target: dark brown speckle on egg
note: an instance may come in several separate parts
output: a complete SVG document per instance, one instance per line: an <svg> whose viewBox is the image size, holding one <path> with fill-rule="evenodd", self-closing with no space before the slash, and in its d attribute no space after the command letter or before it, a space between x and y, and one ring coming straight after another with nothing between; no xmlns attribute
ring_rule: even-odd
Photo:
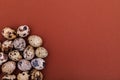
<svg viewBox="0 0 120 80"><path fill-rule="evenodd" d="M24 26L23 30L27 30L27 28L28 27Z"/></svg>

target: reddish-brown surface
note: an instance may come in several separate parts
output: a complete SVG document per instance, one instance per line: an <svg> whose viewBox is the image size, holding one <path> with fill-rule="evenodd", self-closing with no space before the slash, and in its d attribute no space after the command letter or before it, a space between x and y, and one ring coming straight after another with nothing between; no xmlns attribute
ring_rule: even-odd
<svg viewBox="0 0 120 80"><path fill-rule="evenodd" d="M9 26L16 27L22 24L27 24L31 27L32 33L33 34L37 34L42 36L44 40L44 45L49 51L49 57L46 59L47 63L46 68L43 72L45 76L45 80L120 80L120 0L0 0L0 29L2 29L4 25L5 26Z"/></svg>

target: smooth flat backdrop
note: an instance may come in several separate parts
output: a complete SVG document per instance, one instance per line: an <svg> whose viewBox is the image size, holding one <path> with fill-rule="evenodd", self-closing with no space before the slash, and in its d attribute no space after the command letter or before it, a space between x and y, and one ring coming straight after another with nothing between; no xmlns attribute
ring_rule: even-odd
<svg viewBox="0 0 120 80"><path fill-rule="evenodd" d="M15 28L20 25L25 24L29 25L30 26L32 31L31 34L36 34L41 36L44 40L44 46L48 49L49 53L49 57L47 58L46 59L47 64L45 69L42 71L45 76L44 80L120 80L120 0L0 0L0 30L5 26L9 26Z"/></svg>

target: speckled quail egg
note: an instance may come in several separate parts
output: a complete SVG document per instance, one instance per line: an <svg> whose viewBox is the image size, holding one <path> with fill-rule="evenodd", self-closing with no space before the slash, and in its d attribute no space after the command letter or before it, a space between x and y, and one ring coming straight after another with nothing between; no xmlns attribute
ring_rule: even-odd
<svg viewBox="0 0 120 80"><path fill-rule="evenodd" d="M30 75L31 79L32 80L43 80L43 75L39 70L33 69L30 74L32 75Z"/></svg>
<svg viewBox="0 0 120 80"><path fill-rule="evenodd" d="M2 51L6 53L7 53L13 49L13 41L9 40L7 40L3 42L2 45Z"/></svg>
<svg viewBox="0 0 120 80"><path fill-rule="evenodd" d="M23 55L26 60L30 60L34 58L35 54L34 52L34 48L32 46L28 45L25 50L24 49Z"/></svg>
<svg viewBox="0 0 120 80"><path fill-rule="evenodd" d="M9 27L5 27L2 31L2 35L5 36L3 37L9 40L15 39L17 37L16 32L15 30Z"/></svg>
<svg viewBox="0 0 120 80"><path fill-rule="evenodd" d="M14 75L9 75L7 74L3 76L2 79L3 80L16 80L16 75L12 74Z"/></svg>
<svg viewBox="0 0 120 80"><path fill-rule="evenodd" d="M0 65L1 65L8 60L8 58L7 54L5 54L2 52L0 52Z"/></svg>
<svg viewBox="0 0 120 80"><path fill-rule="evenodd" d="M19 26L17 30L17 34L21 37L25 37L29 35L30 31L29 27L26 25L23 25Z"/></svg>
<svg viewBox="0 0 120 80"><path fill-rule="evenodd" d="M21 56L19 51L18 50L14 50L10 52L9 52L8 56L11 60L16 61L18 61L22 59L22 56Z"/></svg>
<svg viewBox="0 0 120 80"><path fill-rule="evenodd" d="M35 52L36 56L40 58L44 58L48 56L48 51L43 47L38 47Z"/></svg>
<svg viewBox="0 0 120 80"><path fill-rule="evenodd" d="M20 51L23 51L25 49L26 45L26 43L24 39L22 38L16 38L13 42L14 48Z"/></svg>
<svg viewBox="0 0 120 80"><path fill-rule="evenodd" d="M40 70L44 69L45 65L45 61L41 58L36 58L32 60L31 63L31 64L33 67L34 68L38 70Z"/></svg>
<svg viewBox="0 0 120 80"><path fill-rule="evenodd" d="M40 37L36 35L32 35L28 37L28 41L30 45L34 47L38 47L42 45L43 42L41 37Z"/></svg>
<svg viewBox="0 0 120 80"><path fill-rule="evenodd" d="M8 74L14 73L13 72L16 68L16 63L13 61L9 61L5 63L2 65L2 72Z"/></svg>
<svg viewBox="0 0 120 80"><path fill-rule="evenodd" d="M17 80L31 80L29 78L30 74L29 76L28 72L21 72L23 73L19 73L17 76Z"/></svg>
<svg viewBox="0 0 120 80"><path fill-rule="evenodd" d="M17 65L20 70L23 71L27 71L31 69L32 67L29 61L24 59L23 59L19 61Z"/></svg>

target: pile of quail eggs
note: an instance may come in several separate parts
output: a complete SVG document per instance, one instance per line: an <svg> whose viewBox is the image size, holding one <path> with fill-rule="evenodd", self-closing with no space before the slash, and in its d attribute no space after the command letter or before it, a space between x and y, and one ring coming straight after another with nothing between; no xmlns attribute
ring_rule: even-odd
<svg viewBox="0 0 120 80"><path fill-rule="evenodd" d="M4 75L1 80L43 80L43 74L41 72L42 68L43 70L45 66L45 62L44 57L45 59L48 55L48 51L43 47L42 46L43 41L41 37L37 35L28 35L30 34L30 30L29 26L25 25L22 25L18 27L17 30L15 30L9 27L5 27L2 31L2 35L6 40L3 42L1 43L0 41L0 62L2 73L4 73ZM16 76L14 73L14 72L17 68L18 69L21 71Z"/></svg>

